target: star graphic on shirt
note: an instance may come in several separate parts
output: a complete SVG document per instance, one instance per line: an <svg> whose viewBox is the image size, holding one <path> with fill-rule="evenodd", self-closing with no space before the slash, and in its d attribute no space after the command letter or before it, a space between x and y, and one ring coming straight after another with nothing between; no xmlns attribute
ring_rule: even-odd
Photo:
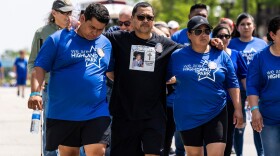
<svg viewBox="0 0 280 156"><path fill-rule="evenodd" d="M88 54L85 58L86 63L86 67L93 65L94 65L99 68L101 67L100 64L100 60L101 62L102 57L100 57L97 53L97 49L95 49L92 45L89 52L89 56Z"/></svg>
<svg viewBox="0 0 280 156"><path fill-rule="evenodd" d="M206 60L204 60L202 64L202 67L198 70L198 74L199 78L198 76L198 81L205 79L208 79L214 82L215 82L215 72L217 72L218 68L214 69L210 69L208 66L208 61Z"/></svg>
<svg viewBox="0 0 280 156"><path fill-rule="evenodd" d="M254 54L258 51L253 48L249 49L251 50L244 50L242 56L246 58L247 62L247 65L249 65L252 60L254 55Z"/></svg>

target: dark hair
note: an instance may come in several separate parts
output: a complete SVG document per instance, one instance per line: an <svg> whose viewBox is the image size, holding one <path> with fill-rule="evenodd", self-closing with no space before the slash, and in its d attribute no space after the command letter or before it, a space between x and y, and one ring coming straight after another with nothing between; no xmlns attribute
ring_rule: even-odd
<svg viewBox="0 0 280 156"><path fill-rule="evenodd" d="M153 15L154 14L154 10L152 6L150 6L152 5L147 2L140 2L138 3L134 6L134 7L132 11L132 16L134 16L137 11L138 8L141 7L145 7L143 8L150 7L152 8Z"/></svg>
<svg viewBox="0 0 280 156"><path fill-rule="evenodd" d="M85 10L84 14L85 18L85 21L90 20L93 18L96 18L99 22L104 23L107 25L109 23L110 17L109 13L106 7L103 5L99 3L91 3Z"/></svg>
<svg viewBox="0 0 280 156"><path fill-rule="evenodd" d="M278 29L279 31L280 27L280 16L275 16L277 17L272 18L269 23L268 26L267 40L269 41L273 41L273 39L271 38L269 33L272 32L273 32L275 35Z"/></svg>
<svg viewBox="0 0 280 156"><path fill-rule="evenodd" d="M195 9L203 9L207 10L207 6L204 4L201 3L197 4L193 4L195 5L191 6L190 11L191 14Z"/></svg>
<svg viewBox="0 0 280 156"><path fill-rule="evenodd" d="M243 19L250 18L255 26L255 20L254 19L250 14L246 13L242 13L238 15L235 26L236 28L235 30L234 28L233 36L236 37L240 37L240 34L237 29L239 25ZM255 29L252 34L252 36L255 36Z"/></svg>
<svg viewBox="0 0 280 156"><path fill-rule="evenodd" d="M81 10L80 13L80 15L83 15L85 12L85 10Z"/></svg>
<svg viewBox="0 0 280 156"><path fill-rule="evenodd" d="M47 20L47 24L54 23L55 21L55 19L53 15L52 16L52 12L51 12L48 17Z"/></svg>
<svg viewBox="0 0 280 156"><path fill-rule="evenodd" d="M225 29L227 30L229 35L230 35L230 31L228 26L225 26L225 24L221 24L217 25L213 30L212 33L212 37L215 38L220 30Z"/></svg>

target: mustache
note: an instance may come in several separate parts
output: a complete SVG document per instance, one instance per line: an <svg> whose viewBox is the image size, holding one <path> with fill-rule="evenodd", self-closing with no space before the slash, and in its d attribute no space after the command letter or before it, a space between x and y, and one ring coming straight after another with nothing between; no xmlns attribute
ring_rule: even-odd
<svg viewBox="0 0 280 156"><path fill-rule="evenodd" d="M144 23L139 26L151 26L147 23Z"/></svg>

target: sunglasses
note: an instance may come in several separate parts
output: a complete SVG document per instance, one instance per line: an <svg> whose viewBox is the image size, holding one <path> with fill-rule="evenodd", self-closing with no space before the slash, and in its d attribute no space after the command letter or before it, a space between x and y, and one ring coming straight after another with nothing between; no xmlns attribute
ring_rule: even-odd
<svg viewBox="0 0 280 156"><path fill-rule="evenodd" d="M143 15L137 15L137 19L140 21L144 21L146 17L147 21L153 21L154 20L154 16L146 15L147 16Z"/></svg>
<svg viewBox="0 0 280 156"><path fill-rule="evenodd" d="M64 15L68 16L72 15L72 11L66 12L64 12L60 10L54 10Z"/></svg>
<svg viewBox="0 0 280 156"><path fill-rule="evenodd" d="M193 31L196 36L198 36L202 34L202 33L206 33L204 34L209 35L211 33L211 29L194 29Z"/></svg>
<svg viewBox="0 0 280 156"><path fill-rule="evenodd" d="M130 26L131 22L130 24L130 21L126 21L122 22L123 21L118 21L118 25L120 26L125 25L126 27Z"/></svg>
<svg viewBox="0 0 280 156"><path fill-rule="evenodd" d="M221 39L226 38L224 39L228 39L232 36L228 34L219 34L221 35L217 35L217 38Z"/></svg>

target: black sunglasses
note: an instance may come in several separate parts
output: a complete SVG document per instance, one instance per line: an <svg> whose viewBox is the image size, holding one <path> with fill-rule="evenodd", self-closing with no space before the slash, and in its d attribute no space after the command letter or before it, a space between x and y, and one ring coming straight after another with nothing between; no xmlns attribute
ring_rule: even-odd
<svg viewBox="0 0 280 156"><path fill-rule="evenodd" d="M54 10L62 14L67 16L72 15L72 11L64 12L60 10Z"/></svg>
<svg viewBox="0 0 280 156"><path fill-rule="evenodd" d="M223 39L224 38L228 39L232 36L228 34L221 34L216 36L218 37L216 38Z"/></svg>
<svg viewBox="0 0 280 156"><path fill-rule="evenodd" d="M196 36L198 36L202 34L203 32L207 35L209 35L211 33L211 29L194 29L193 31Z"/></svg>
<svg viewBox="0 0 280 156"><path fill-rule="evenodd" d="M154 16L146 15L147 16L143 15L137 15L137 19L140 21L144 21L146 17L147 21L153 21L154 20Z"/></svg>
<svg viewBox="0 0 280 156"><path fill-rule="evenodd" d="M120 26L125 25L126 27L130 26L131 22L130 24L130 21L126 21L122 22L123 21L118 21L118 25Z"/></svg>

